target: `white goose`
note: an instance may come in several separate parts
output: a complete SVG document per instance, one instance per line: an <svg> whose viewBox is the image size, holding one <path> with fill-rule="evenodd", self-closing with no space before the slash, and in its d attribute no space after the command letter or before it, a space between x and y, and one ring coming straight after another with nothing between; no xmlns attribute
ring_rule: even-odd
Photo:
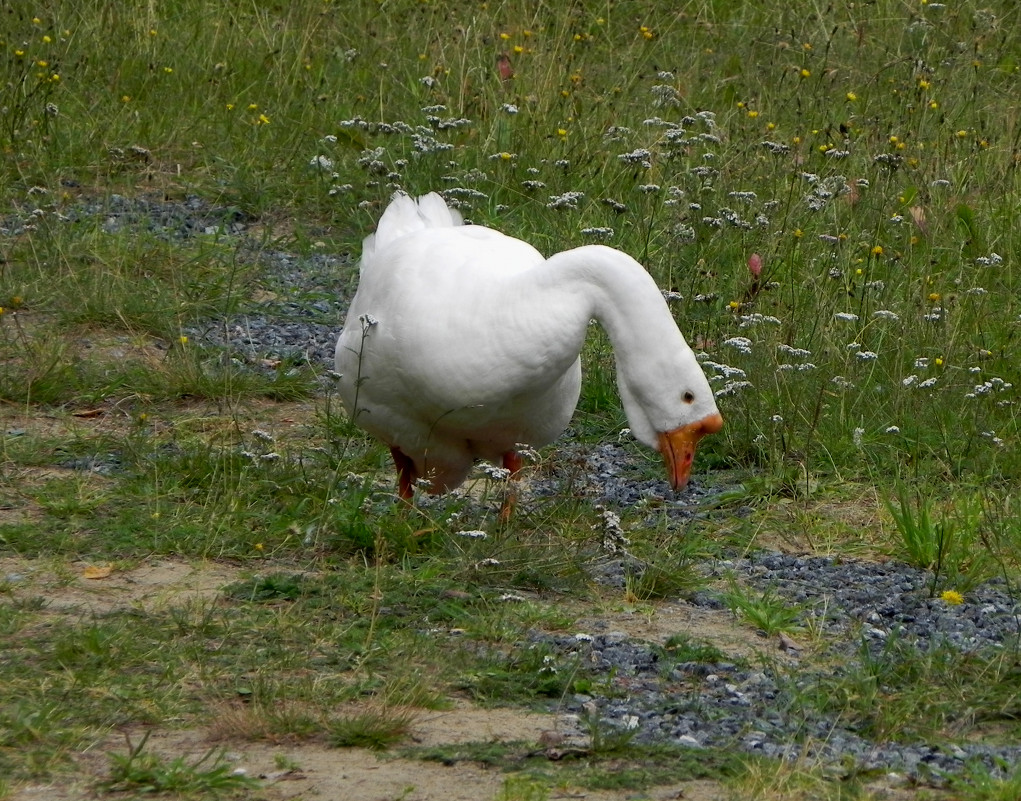
<svg viewBox="0 0 1021 801"><path fill-rule="evenodd" d="M340 397L352 421L390 446L399 476L399 494L408 499L419 476L429 480L431 492L445 492L463 483L476 460L490 461L516 472L522 464L515 448L522 444L538 447L550 443L566 429L579 397L581 382L580 354L590 318L605 327L615 352L619 390L632 433L640 442L663 453L670 483L677 490L687 483L696 446L702 436L718 432L724 423L704 374L679 330L656 283L634 259L618 250L596 245L579 247L545 259L533 246L483 226L463 225L461 216L433 192L417 199L398 193L382 215L375 234L365 238L358 286L335 351Z"/></svg>

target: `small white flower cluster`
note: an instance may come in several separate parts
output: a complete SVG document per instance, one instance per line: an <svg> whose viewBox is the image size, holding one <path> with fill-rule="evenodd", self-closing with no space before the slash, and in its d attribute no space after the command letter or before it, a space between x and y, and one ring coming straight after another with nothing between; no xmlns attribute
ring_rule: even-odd
<svg viewBox="0 0 1021 801"><path fill-rule="evenodd" d="M639 165L647 170L652 167L651 163L652 155L651 151L646 148L639 148L630 152L617 155L618 160L630 165Z"/></svg>
<svg viewBox="0 0 1021 801"><path fill-rule="evenodd" d="M504 481L510 478L511 472L509 469L489 464L484 464L481 469L484 475L488 478L495 481Z"/></svg>
<svg viewBox="0 0 1021 801"><path fill-rule="evenodd" d="M473 539L488 539L488 533L482 530L463 530L455 532L457 536Z"/></svg>
<svg viewBox="0 0 1021 801"><path fill-rule="evenodd" d="M600 239L609 239L613 237L615 232L613 228L609 227L589 227L581 229L581 234L587 236Z"/></svg>
<svg viewBox="0 0 1021 801"><path fill-rule="evenodd" d="M746 337L737 336L729 338L723 342L723 345L735 348L735 349L744 354L751 354L752 343L751 340Z"/></svg>
<svg viewBox="0 0 1021 801"><path fill-rule="evenodd" d="M557 196L550 196L549 201L546 205L547 208L558 210L566 209L577 210L579 201L585 197L584 192L574 191L568 191L561 195Z"/></svg>
<svg viewBox="0 0 1021 801"><path fill-rule="evenodd" d="M739 328L743 329L763 324L776 325L782 325L781 320L774 316L764 315L760 313L752 313L752 314L740 316Z"/></svg>
<svg viewBox="0 0 1021 801"><path fill-rule="evenodd" d="M972 391L964 396L969 399L981 396L993 395L995 393L1004 392L1012 388L1013 384L997 377L993 377L981 384L975 385Z"/></svg>

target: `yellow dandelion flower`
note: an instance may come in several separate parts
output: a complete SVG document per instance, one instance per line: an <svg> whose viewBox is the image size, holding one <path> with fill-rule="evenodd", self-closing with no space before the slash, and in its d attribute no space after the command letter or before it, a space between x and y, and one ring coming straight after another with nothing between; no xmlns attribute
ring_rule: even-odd
<svg viewBox="0 0 1021 801"><path fill-rule="evenodd" d="M184 345L188 344L188 337L185 335L181 335L178 339L179 344Z"/></svg>
<svg viewBox="0 0 1021 801"><path fill-rule="evenodd" d="M524 47L520 45L515 45L513 48L513 52L520 55L520 54L524 52Z"/></svg>
<svg viewBox="0 0 1021 801"><path fill-rule="evenodd" d="M799 145L802 141L800 136L797 136L793 137L792 142L795 145Z"/></svg>
<svg viewBox="0 0 1021 801"><path fill-rule="evenodd" d="M808 42L804 42L802 46L805 51L811 51L813 48L812 44Z"/></svg>
<svg viewBox="0 0 1021 801"><path fill-rule="evenodd" d="M50 44L52 40L50 36L46 35L45 34L42 38L42 42L46 44Z"/></svg>
<svg viewBox="0 0 1021 801"><path fill-rule="evenodd" d="M861 276L864 274L864 270L861 268L857 268L855 271L856 276Z"/></svg>
<svg viewBox="0 0 1021 801"><path fill-rule="evenodd" d="M897 136L892 134L889 138L889 142L893 144L896 144L899 140Z"/></svg>
<svg viewBox="0 0 1021 801"><path fill-rule="evenodd" d="M44 68L48 66L48 62L45 60L38 60L36 63L38 67Z"/></svg>
<svg viewBox="0 0 1021 801"><path fill-rule="evenodd" d="M934 361L935 366L940 367L944 366L944 361L941 357L937 357Z"/></svg>
<svg viewBox="0 0 1021 801"><path fill-rule="evenodd" d="M919 79L918 84L919 88L924 90L931 87L931 83L924 79Z"/></svg>
<svg viewBox="0 0 1021 801"><path fill-rule="evenodd" d="M264 114L260 114L258 120L258 124L270 124L270 118Z"/></svg>
<svg viewBox="0 0 1021 801"><path fill-rule="evenodd" d="M776 124L773 122L768 122L766 126L766 129L770 131L774 130L776 128Z"/></svg>
<svg viewBox="0 0 1021 801"><path fill-rule="evenodd" d="M883 255L884 251L883 247L880 245L876 245L871 248L871 254L874 256L879 256Z"/></svg>
<svg viewBox="0 0 1021 801"><path fill-rule="evenodd" d="M32 18L32 23L37 25L41 24L41 19L37 17Z"/></svg>
<svg viewBox="0 0 1021 801"><path fill-rule="evenodd" d="M801 78L807 78L811 76L811 74L810 70L806 68L801 68L800 73Z"/></svg>
<svg viewBox="0 0 1021 801"><path fill-rule="evenodd" d="M153 28L148 31L149 35L153 37L157 36L157 30Z"/></svg>
<svg viewBox="0 0 1021 801"><path fill-rule="evenodd" d="M527 38L532 36L532 32L530 29L526 29L522 31L522 35Z"/></svg>
<svg viewBox="0 0 1021 801"><path fill-rule="evenodd" d="M928 300L932 302L936 302L940 301L941 297L940 293L933 292L928 295Z"/></svg>
<svg viewBox="0 0 1021 801"><path fill-rule="evenodd" d="M740 302L736 301L730 301L728 305L730 309L736 310L740 308Z"/></svg>
<svg viewBox="0 0 1021 801"><path fill-rule="evenodd" d="M963 129L956 132L956 136L959 138L964 138L968 136L967 130L963 130Z"/></svg>
<svg viewBox="0 0 1021 801"><path fill-rule="evenodd" d="M965 600L962 594L954 590L946 590L940 596L943 601L950 605L960 605Z"/></svg>
<svg viewBox="0 0 1021 801"><path fill-rule="evenodd" d="M582 38L581 34L577 33L573 35L573 41L578 42L582 40Z"/></svg>
<svg viewBox="0 0 1021 801"><path fill-rule="evenodd" d="M934 110L939 108L939 103L934 100L929 103L929 108Z"/></svg>
<svg viewBox="0 0 1021 801"><path fill-rule="evenodd" d="M264 549L264 544L260 542L254 544L254 549L257 551L262 552Z"/></svg>
<svg viewBox="0 0 1021 801"><path fill-rule="evenodd" d="M803 237L803 233L802 229L798 228L796 228L793 233L794 237L797 238L801 238Z"/></svg>
<svg viewBox="0 0 1021 801"><path fill-rule="evenodd" d="M258 109L258 105L255 103L251 103L247 106L249 111L254 111Z"/></svg>
<svg viewBox="0 0 1021 801"><path fill-rule="evenodd" d="M229 104L226 104L226 110L231 111L235 108L235 104L231 103L227 103Z"/></svg>
<svg viewBox="0 0 1021 801"><path fill-rule="evenodd" d="M568 133L567 129L562 128L558 128L557 131L557 135L561 137L566 137Z"/></svg>
<svg viewBox="0 0 1021 801"><path fill-rule="evenodd" d="M510 39L511 38L510 34L509 34L505 32L501 32L499 35L499 39L506 41Z"/></svg>
<svg viewBox="0 0 1021 801"><path fill-rule="evenodd" d="M50 77L50 81L55 83L60 81L60 75L57 73L53 73Z"/></svg>
<svg viewBox="0 0 1021 801"><path fill-rule="evenodd" d="M749 110L748 113L748 117L753 119L758 117L759 116L759 112L755 110Z"/></svg>
<svg viewBox="0 0 1021 801"><path fill-rule="evenodd" d="M500 153L500 158L505 161L512 160L513 157L511 153L505 151Z"/></svg>
<svg viewBox="0 0 1021 801"><path fill-rule="evenodd" d="M122 103L126 103L130 102L131 98L129 95L124 95L120 98Z"/></svg>
<svg viewBox="0 0 1021 801"><path fill-rule="evenodd" d="M846 100L850 102L854 102L858 99L857 95L853 92L847 92L845 96Z"/></svg>
<svg viewBox="0 0 1021 801"><path fill-rule="evenodd" d="M15 49L14 53L16 57L22 57L25 55L25 51L19 49Z"/></svg>
<svg viewBox="0 0 1021 801"><path fill-rule="evenodd" d="M905 149L906 145L907 144L903 142L899 142L895 145L896 149L901 150Z"/></svg>

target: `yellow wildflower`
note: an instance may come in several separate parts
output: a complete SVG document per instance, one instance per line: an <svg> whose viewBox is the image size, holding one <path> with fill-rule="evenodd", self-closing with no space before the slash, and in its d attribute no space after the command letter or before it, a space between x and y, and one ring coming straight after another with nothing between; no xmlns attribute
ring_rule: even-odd
<svg viewBox="0 0 1021 801"><path fill-rule="evenodd" d="M960 605L964 600L963 595L955 590L946 590L940 596L943 601L950 605Z"/></svg>
<svg viewBox="0 0 1021 801"><path fill-rule="evenodd" d="M845 96L847 101L852 102L856 101L858 99L857 95L853 92L847 92Z"/></svg>
<svg viewBox="0 0 1021 801"><path fill-rule="evenodd" d="M880 245L874 245L871 250L871 254L874 256L879 256L883 255L884 251L883 247Z"/></svg>
<svg viewBox="0 0 1021 801"><path fill-rule="evenodd" d="M811 71L806 68L802 68L800 71L800 76L803 78L807 78L811 76Z"/></svg>

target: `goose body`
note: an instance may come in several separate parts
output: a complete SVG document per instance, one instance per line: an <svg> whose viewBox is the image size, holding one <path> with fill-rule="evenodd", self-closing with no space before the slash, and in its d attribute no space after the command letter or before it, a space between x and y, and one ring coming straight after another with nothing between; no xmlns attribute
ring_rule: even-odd
<svg viewBox="0 0 1021 801"><path fill-rule="evenodd" d="M553 441L569 425L581 388L580 354L590 318L605 327L615 351L619 389L632 432L640 441L664 454L671 483L677 489L687 482L696 443L702 436L719 430L723 422L704 374L678 329L657 285L637 261L615 249L593 244L545 258L533 246L483 226L463 225L460 215L434 193L416 199L398 193L382 215L375 234L365 239L358 286L335 351L340 397L353 422L389 445L399 472L401 495L410 496L415 479L425 477L437 493L461 485L477 459L516 469L520 463L515 450L522 444L538 447Z"/></svg>

